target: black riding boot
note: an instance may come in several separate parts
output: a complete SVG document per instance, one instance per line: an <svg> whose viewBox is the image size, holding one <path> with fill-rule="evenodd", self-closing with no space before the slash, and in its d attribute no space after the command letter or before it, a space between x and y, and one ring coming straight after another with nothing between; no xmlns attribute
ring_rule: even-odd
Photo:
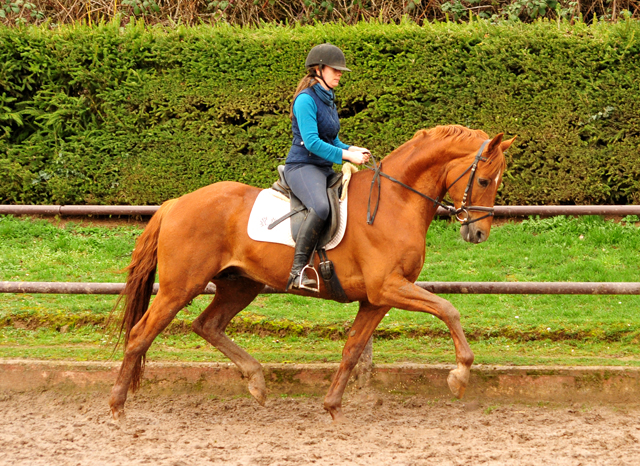
<svg viewBox="0 0 640 466"><path fill-rule="evenodd" d="M298 289L300 281L300 274L302 270L307 264L325 226L325 221L317 215L312 208L301 226L298 233L295 246L295 251L293 264L287 286L287 291L291 289ZM306 287L313 288L317 288L318 285L315 279L305 275L302 279L302 284Z"/></svg>

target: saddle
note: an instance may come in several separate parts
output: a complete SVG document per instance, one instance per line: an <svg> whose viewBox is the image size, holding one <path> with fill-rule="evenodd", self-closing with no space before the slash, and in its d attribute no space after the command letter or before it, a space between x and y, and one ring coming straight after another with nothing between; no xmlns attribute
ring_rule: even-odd
<svg viewBox="0 0 640 466"><path fill-rule="evenodd" d="M335 235L339 226L339 219L340 199L342 192L342 184L343 174L340 172L329 176L327 180L327 191L330 207L330 214L317 246L317 250L327 245ZM284 177L284 165L279 165L278 168L279 179L270 188L282 194L290 200L291 209L289 213L273 222L268 228L271 229L286 219L291 217L291 230L292 238L297 238L299 229L307 214L308 210L290 189Z"/></svg>
<svg viewBox="0 0 640 466"><path fill-rule="evenodd" d="M327 257L325 247L331 240L338 230L340 215L340 200L343 188L342 183L343 173L335 173L327 178L327 191L330 207L330 214L316 247L316 251L320 259L320 274L332 299L339 302L349 302L337 276L332 262ZM290 217L292 239L297 238L300 227L309 211L290 189L284 177L284 165L278 165L278 172L279 178L270 188L290 199L291 208L289 213L271 223L268 228L271 229L283 221ZM313 261L313 253L310 260Z"/></svg>

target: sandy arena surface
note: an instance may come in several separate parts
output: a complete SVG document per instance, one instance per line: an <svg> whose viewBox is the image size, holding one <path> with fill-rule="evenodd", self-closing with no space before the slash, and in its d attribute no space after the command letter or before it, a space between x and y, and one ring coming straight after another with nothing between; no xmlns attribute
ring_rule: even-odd
<svg viewBox="0 0 640 466"><path fill-rule="evenodd" d="M142 392L128 401L126 422L118 425L110 420L106 394L63 395L59 393L46 392L24 394L0 393L0 465L200 465L213 464L236 465L476 465L640 465L640 407L627 408L575 405L535 406L449 401L358 392L345 397L345 411L351 420L346 424L334 425L322 408L322 398L270 398L265 409L249 398L215 399L202 395L151 396Z"/></svg>

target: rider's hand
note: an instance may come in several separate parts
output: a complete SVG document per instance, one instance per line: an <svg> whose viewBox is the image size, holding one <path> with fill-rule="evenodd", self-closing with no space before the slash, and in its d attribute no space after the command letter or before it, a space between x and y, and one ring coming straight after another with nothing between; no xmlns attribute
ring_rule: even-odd
<svg viewBox="0 0 640 466"><path fill-rule="evenodd" d="M355 146L351 146L348 150L343 150L343 159L344 159L356 164L362 164L366 163L369 159L371 154L369 150L367 149Z"/></svg>

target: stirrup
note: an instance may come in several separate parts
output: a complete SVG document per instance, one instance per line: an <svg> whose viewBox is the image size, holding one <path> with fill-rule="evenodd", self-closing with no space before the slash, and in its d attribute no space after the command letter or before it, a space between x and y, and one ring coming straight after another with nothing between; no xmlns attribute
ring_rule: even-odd
<svg viewBox="0 0 640 466"><path fill-rule="evenodd" d="M302 289L314 292L315 293L319 293L319 287L320 279L318 273L313 266L308 264L300 270L297 286L298 289ZM304 276L307 269L313 271L316 277L316 288L310 287L303 285L302 281Z"/></svg>

